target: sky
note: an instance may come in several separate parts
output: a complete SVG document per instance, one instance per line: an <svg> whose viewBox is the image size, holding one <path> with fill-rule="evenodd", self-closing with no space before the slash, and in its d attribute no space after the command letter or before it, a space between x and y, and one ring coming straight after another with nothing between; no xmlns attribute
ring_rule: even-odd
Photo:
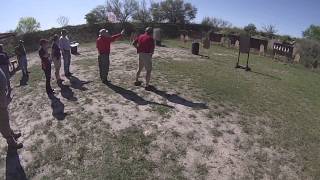
<svg viewBox="0 0 320 180"><path fill-rule="evenodd" d="M242 27L250 23L254 23L260 30L263 25L271 24L276 26L279 34L284 35L290 35L296 37L302 37L302 32L312 24L320 25L320 0L184 0L190 2L198 8L198 13L195 22L200 22L204 16L208 16L221 18L230 22L235 26ZM106 0L2 0L1 6L0 27L0 32L4 32L15 29L18 22L21 17L34 17L41 23L41 29L48 29L54 27L58 27L57 18L60 16L66 16L70 19L69 25L85 24L84 16L92 9L98 5L104 4Z"/></svg>

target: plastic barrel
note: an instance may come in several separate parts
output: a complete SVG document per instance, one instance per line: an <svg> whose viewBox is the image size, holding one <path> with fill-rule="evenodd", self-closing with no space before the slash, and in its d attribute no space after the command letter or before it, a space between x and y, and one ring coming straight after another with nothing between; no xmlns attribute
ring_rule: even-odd
<svg viewBox="0 0 320 180"><path fill-rule="evenodd" d="M198 42L194 42L193 44L192 42L192 54L197 55L199 55L199 51L200 45Z"/></svg>

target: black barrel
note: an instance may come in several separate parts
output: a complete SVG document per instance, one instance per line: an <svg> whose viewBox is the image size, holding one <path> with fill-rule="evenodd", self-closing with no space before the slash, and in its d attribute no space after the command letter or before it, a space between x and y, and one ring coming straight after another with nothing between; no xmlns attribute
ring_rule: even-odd
<svg viewBox="0 0 320 180"><path fill-rule="evenodd" d="M200 45L198 42L194 42L193 44L192 42L192 54L197 55L199 55L199 51Z"/></svg>

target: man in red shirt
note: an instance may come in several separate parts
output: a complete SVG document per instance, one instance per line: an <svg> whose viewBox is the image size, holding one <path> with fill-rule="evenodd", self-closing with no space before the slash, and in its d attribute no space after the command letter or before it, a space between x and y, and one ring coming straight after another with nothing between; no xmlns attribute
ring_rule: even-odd
<svg viewBox="0 0 320 180"><path fill-rule="evenodd" d="M96 42L96 46L98 50L99 55L98 58L99 65L100 77L103 83L108 83L108 77L110 61L109 59L110 51L110 44L122 36L123 36L124 32L124 30L119 34L112 36L109 33L106 29L101 29L99 32L99 36Z"/></svg>
<svg viewBox="0 0 320 180"><path fill-rule="evenodd" d="M148 91L152 90L152 86L150 86L151 73L152 69L152 56L154 52L155 46L154 40L152 36L152 31L153 31L151 27L147 27L149 28L146 28L145 33L139 36L133 43L133 45L137 48L137 52L139 55L139 61L138 70L136 76L136 80L135 84L136 86L140 86L142 83L143 82L139 81L140 74L143 68L145 68L147 72L146 75L146 85L145 89Z"/></svg>

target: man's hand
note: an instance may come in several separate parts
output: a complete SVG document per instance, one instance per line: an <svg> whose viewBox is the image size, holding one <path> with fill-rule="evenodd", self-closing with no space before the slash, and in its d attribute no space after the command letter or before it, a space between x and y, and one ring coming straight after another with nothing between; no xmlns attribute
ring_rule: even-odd
<svg viewBox="0 0 320 180"><path fill-rule="evenodd" d="M136 40L131 44L136 48L138 48L138 41Z"/></svg>
<svg viewBox="0 0 320 180"><path fill-rule="evenodd" d="M121 35L124 35L125 34L125 30L124 29L121 31Z"/></svg>

